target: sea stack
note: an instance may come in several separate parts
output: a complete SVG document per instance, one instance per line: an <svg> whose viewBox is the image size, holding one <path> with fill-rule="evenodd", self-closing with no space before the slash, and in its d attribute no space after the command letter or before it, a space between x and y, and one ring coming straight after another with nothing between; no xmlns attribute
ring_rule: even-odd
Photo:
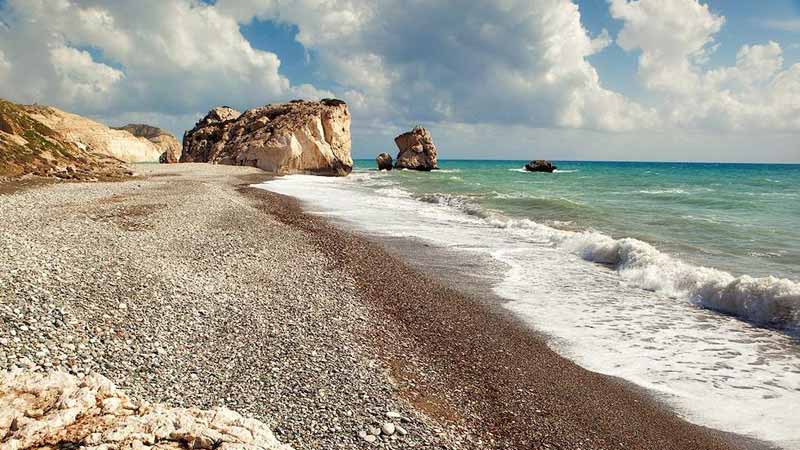
<svg viewBox="0 0 800 450"><path fill-rule="evenodd" d="M545 160L533 160L525 165L525 170L532 172L544 172L551 173L558 168L549 161Z"/></svg>
<svg viewBox="0 0 800 450"><path fill-rule="evenodd" d="M411 131L399 135L394 139L399 151L395 164L395 168L400 169L407 169L423 171L428 171L438 169L437 154L437 149L433 143L431 135L425 128L420 127L416 127Z"/></svg>
<svg viewBox="0 0 800 450"><path fill-rule="evenodd" d="M143 124L129 124L122 127L114 127L114 129L127 131L136 137L147 139L162 151L158 162L165 163L178 163L180 159L182 151L181 143L170 133L160 128L154 126Z"/></svg>
<svg viewBox="0 0 800 450"><path fill-rule="evenodd" d="M248 110L242 113L228 107L219 107L212 110L184 135L181 162L207 162L234 165L245 165L280 174L303 173L322 175L344 176L351 172L353 163L351 157L350 116L346 102L334 99L324 99L320 102L297 100L281 104L272 104Z"/></svg>
<svg viewBox="0 0 800 450"><path fill-rule="evenodd" d="M384 152L380 154L376 157L376 161L378 170L392 170L393 164L393 160L390 154Z"/></svg>

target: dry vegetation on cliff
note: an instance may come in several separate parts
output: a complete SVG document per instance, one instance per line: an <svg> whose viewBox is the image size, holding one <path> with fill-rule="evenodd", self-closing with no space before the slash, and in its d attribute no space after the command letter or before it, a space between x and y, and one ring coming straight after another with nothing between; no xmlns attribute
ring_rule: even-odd
<svg viewBox="0 0 800 450"><path fill-rule="evenodd" d="M27 174L42 176L55 176L61 178L84 179L118 177L126 175L129 171L122 162L112 157L92 152L81 148L65 139L63 135L31 117L27 107L0 99L0 177L14 178Z"/></svg>

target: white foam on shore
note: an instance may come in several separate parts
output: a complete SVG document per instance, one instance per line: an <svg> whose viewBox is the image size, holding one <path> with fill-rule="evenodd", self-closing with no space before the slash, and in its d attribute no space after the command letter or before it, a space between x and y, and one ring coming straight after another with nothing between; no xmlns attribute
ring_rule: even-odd
<svg viewBox="0 0 800 450"><path fill-rule="evenodd" d="M315 212L342 219L358 229L380 235L421 238L442 247L487 253L510 268L494 288L496 293L512 301L506 306L537 328L553 336L553 347L590 370L622 377L661 394L684 416L698 423L775 442L787 448L800 448L800 430L796 425L800 410L800 344L780 331L752 326L746 322L792 329L800 324L800 290L797 283L785 279L738 277L714 269L691 266L635 239L615 239L594 231L575 232L556 229L528 220L510 219L459 196L435 194L415 197L382 174L343 179L303 176L280 177L258 187L300 198ZM710 310L740 317L735 319Z"/></svg>

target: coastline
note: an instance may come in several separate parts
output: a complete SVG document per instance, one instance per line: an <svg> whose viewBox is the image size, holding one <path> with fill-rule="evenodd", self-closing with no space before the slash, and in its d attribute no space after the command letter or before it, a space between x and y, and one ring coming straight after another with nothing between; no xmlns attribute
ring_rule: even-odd
<svg viewBox="0 0 800 450"><path fill-rule="evenodd" d="M648 391L622 379L585 370L551 350L547 344L548 337L533 329L500 305L507 301L492 293L485 275L473 277L449 264L405 262L421 251L427 254L439 252L440 261L455 255L410 239L395 238L387 245L332 224L324 218L305 213L300 202L296 199L256 188L247 188L244 192L261 200L264 212L311 235L316 245L354 278L365 301L382 312L383 324L372 337L407 399L433 416L480 433L480 439L496 448L578 448L585 444L590 448L707 449L716 448L767 449L775 447L758 440L692 424L680 418ZM446 268L444 273L428 276L419 271L428 267Z"/></svg>
<svg viewBox="0 0 800 450"><path fill-rule="evenodd" d="M9 213L9 226L26 224L0 239L0 254L11 256L0 284L11 288L0 296L0 352L2 368L19 365L47 370L58 367L80 372L97 370L142 397L179 405L208 406L223 404L268 422L280 440L298 448L370 448L357 432L384 421L386 411L400 411L409 436L376 443L394 448L550 448L744 449L770 448L764 443L686 423L649 395L620 380L584 370L549 349L544 336L538 335L495 304L499 300L482 291L480 280L462 292L467 283L446 273L429 276L406 263L396 249L407 246L409 256L416 252L413 241L398 241L391 247L347 231L317 216L306 214L297 200L247 186L270 177L256 169L198 164L144 167L144 178L115 183L61 184L16 192L0 210Z"/></svg>

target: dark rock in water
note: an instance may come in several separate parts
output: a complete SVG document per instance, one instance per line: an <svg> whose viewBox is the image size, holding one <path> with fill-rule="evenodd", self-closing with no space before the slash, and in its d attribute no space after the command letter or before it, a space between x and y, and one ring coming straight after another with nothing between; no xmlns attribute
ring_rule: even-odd
<svg viewBox="0 0 800 450"><path fill-rule="evenodd" d="M379 170L392 170L393 165L393 161L392 156L387 153L380 153L376 158L377 166Z"/></svg>
<svg viewBox="0 0 800 450"><path fill-rule="evenodd" d="M425 128L419 127L415 127L412 131L401 134L395 138L395 142L398 147L399 151L395 164L395 168L427 171L438 169L437 156L437 151L430 134Z"/></svg>
<svg viewBox="0 0 800 450"><path fill-rule="evenodd" d="M546 172L551 173L558 168L549 161L545 160L535 160L531 161L525 165L525 170L533 172Z"/></svg>

